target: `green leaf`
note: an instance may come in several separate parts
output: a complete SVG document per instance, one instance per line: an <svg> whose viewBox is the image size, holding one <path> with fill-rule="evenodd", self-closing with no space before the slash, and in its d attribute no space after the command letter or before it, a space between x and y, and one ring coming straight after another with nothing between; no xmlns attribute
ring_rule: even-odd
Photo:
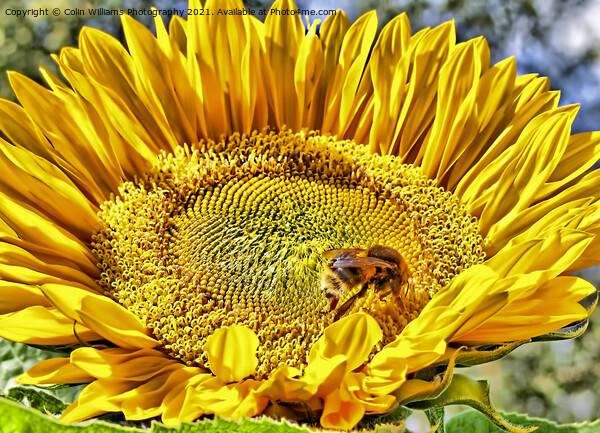
<svg viewBox="0 0 600 433"><path fill-rule="evenodd" d="M229 433L293 433L306 433L314 431L305 427L301 427L285 422L279 422L269 418L255 419L244 419L239 422L216 417L215 419L183 424L177 428L166 427L157 423L153 424L151 431L153 433Z"/></svg>
<svg viewBox="0 0 600 433"><path fill-rule="evenodd" d="M444 418L445 418L445 411L444 407L433 407L433 408L425 410L425 413L432 428L435 428L435 433L446 433Z"/></svg>
<svg viewBox="0 0 600 433"><path fill-rule="evenodd" d="M64 357L65 355L58 354L54 352L38 349L24 344L11 342L0 338L0 392L5 394L9 387L13 387L17 378L39 362L52 357Z"/></svg>
<svg viewBox="0 0 600 433"><path fill-rule="evenodd" d="M213 420L205 420L192 423L184 423L177 427L168 427L154 421L149 430L131 427L126 427L95 420L77 424L66 425L34 409L28 408L20 404L4 398L0 398L0 432L43 433L308 433L314 431L304 427L297 426L286 422L279 422L268 418L256 419L244 419L238 422L217 417Z"/></svg>
<svg viewBox="0 0 600 433"><path fill-rule="evenodd" d="M126 428L97 421L79 425L65 425L40 412L4 398L0 398L0 431L3 433L13 432L28 433L77 433L81 432L90 433L143 433L145 430Z"/></svg>
<svg viewBox="0 0 600 433"><path fill-rule="evenodd" d="M59 414L63 412L68 405L57 398L43 391L22 387L16 387L8 390L7 398L23 403L31 407L46 413Z"/></svg>
<svg viewBox="0 0 600 433"><path fill-rule="evenodd" d="M0 395L7 395L10 388L15 387L16 383L16 379L36 364L46 359L66 356L65 354L33 347L23 344L0 339ZM44 390L46 394L50 394L58 399L64 404L70 404L76 399L80 391L85 385L68 385L64 386L56 386L38 387ZM34 387L26 386L19 386L19 388L26 389L35 389Z"/></svg>
<svg viewBox="0 0 600 433"><path fill-rule="evenodd" d="M537 418L531 418L526 415L512 414L503 414L503 417L513 423L523 425L532 426L539 426L535 433L596 433L600 431L600 420L591 423L585 422L586 423L558 425L554 422L548 420ZM504 430L490 422L482 413L472 410L460 414L452 418L446 422L446 433L499 433L504 432Z"/></svg>

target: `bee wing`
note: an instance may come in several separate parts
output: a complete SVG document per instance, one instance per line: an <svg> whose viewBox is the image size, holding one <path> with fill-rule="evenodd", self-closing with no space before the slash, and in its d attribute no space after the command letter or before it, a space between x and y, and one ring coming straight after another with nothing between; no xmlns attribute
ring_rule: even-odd
<svg viewBox="0 0 600 433"><path fill-rule="evenodd" d="M366 278L371 278L369 274L365 272L363 268L343 267L339 267L331 270L339 279L341 283L345 284L349 289L355 286L360 283Z"/></svg>
<svg viewBox="0 0 600 433"><path fill-rule="evenodd" d="M366 268L370 267L389 268L393 268L395 265L387 261L380 259L372 257L349 257L347 258L339 258L334 260L330 267L333 268Z"/></svg>
<svg viewBox="0 0 600 433"><path fill-rule="evenodd" d="M391 262L399 264L403 263L405 261L403 256L399 252L392 248L379 245L376 245L371 248L368 253L368 257L374 257L382 259Z"/></svg>
<svg viewBox="0 0 600 433"><path fill-rule="evenodd" d="M337 258L341 258L357 256L361 255L366 256L367 250L355 248L344 248L340 249L334 249L326 251L322 253L323 257L330 260L333 260Z"/></svg>

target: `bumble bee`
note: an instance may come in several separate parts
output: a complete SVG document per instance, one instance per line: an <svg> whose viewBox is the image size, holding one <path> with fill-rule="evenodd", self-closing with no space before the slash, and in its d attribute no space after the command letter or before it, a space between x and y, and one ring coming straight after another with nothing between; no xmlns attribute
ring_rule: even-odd
<svg viewBox="0 0 600 433"><path fill-rule="evenodd" d="M355 248L329 250L323 253L324 258L329 259L330 263L324 271L321 277L321 287L325 292L325 296L330 299L329 312L335 311L334 320L341 318L352 306L356 300L365 295L370 285L382 297L392 294L398 296L402 287L406 285L410 276L407 264L402 255L393 248L377 245L367 250ZM358 288L358 290L338 307L339 300L346 294Z"/></svg>

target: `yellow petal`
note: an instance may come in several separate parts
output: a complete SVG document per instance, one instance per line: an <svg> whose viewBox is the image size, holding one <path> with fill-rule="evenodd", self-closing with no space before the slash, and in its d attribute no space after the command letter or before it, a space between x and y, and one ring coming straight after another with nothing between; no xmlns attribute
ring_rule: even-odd
<svg viewBox="0 0 600 433"><path fill-rule="evenodd" d="M418 332L421 328L419 324L415 325L410 329L406 328L393 342L387 345L375 355L368 365L369 379L369 391L379 394L387 393L397 388L407 374L425 367L436 361L446 350L445 334L453 334L455 323L461 316L460 312L449 308L438 308L423 316L431 318L435 315L441 320L442 326L438 328L430 328L417 337ZM445 328L452 327L450 331Z"/></svg>
<svg viewBox="0 0 600 433"><path fill-rule="evenodd" d="M534 202L536 192L543 186L558 163L567 146L570 131L569 127L575 117L576 109L572 107L561 107L552 112L542 114L529 123L515 144L510 147L480 173L477 179L469 187L468 196L463 195L472 215L480 215L480 231L484 236L497 224L508 224L519 212L528 207ZM476 197L471 201L470 196Z"/></svg>
<svg viewBox="0 0 600 433"><path fill-rule="evenodd" d="M298 100L298 125L304 125L308 123L307 117L309 116L310 108L314 102L314 95L322 72L324 59L322 45L320 39L316 33L318 22L314 22L302 42L300 46L294 74L294 83Z"/></svg>
<svg viewBox="0 0 600 433"><path fill-rule="evenodd" d="M83 347L75 350L71 353L71 362L79 368L98 379L110 379L114 380L119 379L130 381L144 381L152 377L162 370L167 370L181 364L178 361L156 350L148 349L133 350L120 348L97 349L92 347Z"/></svg>
<svg viewBox="0 0 600 433"><path fill-rule="evenodd" d="M509 300L508 287L516 286L520 287L526 283L521 281L513 284L509 281L502 281L494 269L483 265L476 265L459 274L448 287L437 293L422 311L418 318L412 321L401 335L415 339L420 335L429 335L437 331L437 336L447 342L454 338L456 334L460 334L479 325L502 309Z"/></svg>
<svg viewBox="0 0 600 433"><path fill-rule="evenodd" d="M269 62L272 76L268 77L270 83L266 88L271 92L272 98L275 124L280 127L286 124L296 128L300 127L298 115L298 101L294 85L294 71L300 47L305 34L300 15L293 15L282 19L270 13L265 20L265 32L266 54ZM277 0L271 8L289 10L295 7L289 0Z"/></svg>
<svg viewBox="0 0 600 433"><path fill-rule="evenodd" d="M145 97L154 104L154 117L156 121L156 125L161 131L165 137L170 137L173 146L182 143L196 142L197 136L190 122L195 122L195 116L190 120L187 116L195 113L186 113L178 100L177 90L175 89L168 62L157 41L156 37L143 25L127 15L122 15L123 28L134 67L140 75L144 75L144 80L140 83L141 91L145 92Z"/></svg>
<svg viewBox="0 0 600 433"><path fill-rule="evenodd" d="M507 246L487 261L486 265L490 267L502 277L523 274L537 275L539 274L546 275L546 279L559 275L567 269L584 251L593 239L593 235L585 232L564 228L548 234L545 238L529 239L519 244Z"/></svg>
<svg viewBox="0 0 600 433"><path fill-rule="evenodd" d="M381 340L383 333L377 322L372 316L362 313L355 313L344 317L326 328L323 335L312 348L309 357L309 364L313 361L319 358L332 358L340 355L344 355L348 361L348 369L353 370L359 366L364 362L374 346Z"/></svg>
<svg viewBox="0 0 600 433"><path fill-rule="evenodd" d="M199 17L199 28L206 33L200 33L200 38L195 40L197 44L195 48L200 55L200 66L204 67L203 60L206 59L208 74L204 74L202 78L204 83L203 96L211 99L205 102L210 105L210 109L205 109L208 122L213 123L211 117L221 115L227 128L218 133L249 132L251 125L261 125L256 129L261 129L267 124L268 108L263 74L259 72L263 67L262 56L265 50L263 44L264 40L262 35L265 25L247 16L220 16L213 17ZM204 8L225 9L233 10L244 8L242 2L238 0L207 1ZM209 49L203 41L204 34L210 37L213 43ZM294 50L295 40L290 46L290 50ZM294 123L290 116L290 124Z"/></svg>
<svg viewBox="0 0 600 433"><path fill-rule="evenodd" d="M192 421L198 416L202 414L202 409L191 404L192 399L196 396L197 392L196 387L204 382L216 379L211 373L204 374L200 373L195 369L188 367L180 370L177 375L181 377L181 381L174 386L164 398L162 406L163 411L162 416L163 423L170 425L177 425L186 420ZM190 414L192 410L196 412Z"/></svg>
<svg viewBox="0 0 600 433"><path fill-rule="evenodd" d="M487 44L480 44L477 40L473 40L457 46L452 50L447 61L440 71L436 116L429 135L421 167L427 176L434 179L441 179L454 161L471 142L478 132L479 127L476 109L476 101L479 79L483 72L489 68L489 55ZM480 51L487 51L487 56Z"/></svg>
<svg viewBox="0 0 600 433"><path fill-rule="evenodd" d="M90 375L75 365L71 363L69 358L52 358L44 361L37 364L17 379L18 383L35 385L42 384L57 384L68 383L72 384L87 383L94 381L95 377Z"/></svg>
<svg viewBox="0 0 600 433"><path fill-rule="evenodd" d="M68 86L61 79L46 68L42 66L39 67L42 76L51 89L56 92L59 91L68 91L70 90Z"/></svg>
<svg viewBox="0 0 600 433"><path fill-rule="evenodd" d="M72 233L49 220L42 215L40 211L29 205L0 192L0 216L24 241L34 243L50 250L56 251L55 255L59 257L67 257L70 261L75 262L78 268L93 276L98 272L95 263L95 259L86 245Z"/></svg>
<svg viewBox="0 0 600 433"><path fill-rule="evenodd" d="M158 346L160 343L152 337L150 332L143 324L139 318L115 302L103 297L88 296L82 300L81 307L80 316L83 323L103 336L121 347L130 348L150 348Z"/></svg>
<svg viewBox="0 0 600 433"><path fill-rule="evenodd" d="M269 401L266 397L258 395L255 390L260 387L260 382L255 380L250 379L237 383L233 383L226 385L218 378L213 378L202 382L197 386L189 401L184 406L184 411L182 415L182 419L187 420L197 418L199 413L214 413L226 417L238 419L242 417L254 416L264 410Z"/></svg>
<svg viewBox="0 0 600 433"><path fill-rule="evenodd" d="M595 236L583 254L579 257L566 269L564 273L569 273L598 264L600 255L593 254L599 242L600 226L598 219L600 208L596 191L600 173L595 170L582 177L579 181L558 194L539 203L520 213L520 219L509 227L495 233L493 239L489 239L486 244L486 252L491 255L495 254L506 246L512 246L516 244L525 242L533 238L547 237L550 233L559 231L565 228L583 231Z"/></svg>
<svg viewBox="0 0 600 433"><path fill-rule="evenodd" d="M41 289L50 302L65 315L87 326L108 340L122 347L131 349L156 347L160 343L149 335L152 335L139 318L117 303L104 296L91 293L68 285L50 284L44 284Z"/></svg>
<svg viewBox="0 0 600 433"><path fill-rule="evenodd" d="M270 374L269 378L265 380L257 392L261 395L269 397L271 400L288 401L300 400L307 401L315 394L318 387L315 383L312 387L308 386L305 380L298 379L302 374L301 370L286 365L282 365Z"/></svg>
<svg viewBox="0 0 600 433"><path fill-rule="evenodd" d="M20 106L8 100L0 99L0 127L2 130L15 146L22 149L26 149L50 161L53 159L50 152L51 147L46 138L31 120L24 109Z"/></svg>
<svg viewBox="0 0 600 433"><path fill-rule="evenodd" d="M511 302L507 307L486 321L480 326L461 336L460 341L485 342L499 342L528 339L554 331L573 322L587 318L590 312L576 302L595 292L596 288L586 281L575 277L559 277L548 281L539 287L535 292Z"/></svg>
<svg viewBox="0 0 600 433"><path fill-rule="evenodd" d="M155 121L151 112L140 98L141 93L137 88L133 61L122 45L114 38L103 32L85 26L80 33L80 41L81 57L84 68L88 76L104 86L113 89L133 112L138 120L155 141L155 143L165 143L169 142L156 126Z"/></svg>
<svg viewBox="0 0 600 433"><path fill-rule="evenodd" d="M120 403L112 401L112 397L123 393L129 390L132 386L132 382L125 382L105 380L97 380L92 383L83 389L79 395L77 400L68 407L61 415L60 420L66 423L71 423L80 421L109 412L116 412L120 410Z"/></svg>
<svg viewBox="0 0 600 433"><path fill-rule="evenodd" d="M211 370L217 377L225 383L233 382L237 382L254 373L258 363L258 359L256 353L259 343L258 337L251 329L245 326L235 325L222 327L215 331L207 340L204 349L207 353Z"/></svg>
<svg viewBox="0 0 600 433"><path fill-rule="evenodd" d="M246 385L246 386L242 393L243 397L238 405L234 407L229 416L234 419L240 419L255 416L263 413L270 401L269 399L256 393L254 390L260 386L260 381L247 381L242 385Z"/></svg>
<svg viewBox="0 0 600 433"><path fill-rule="evenodd" d="M519 219L495 234L492 238L488 238L485 246L486 252L489 256L495 255L504 248L525 242L531 239L544 237L548 234L564 228L593 232L587 222L596 219L595 215L600 214L600 206L593 204L593 197L586 197L571 201L563 202L554 199L541 202L527 209L520 213Z"/></svg>
<svg viewBox="0 0 600 433"><path fill-rule="evenodd" d="M411 38L409 47L410 53L406 56L409 64L405 66L407 70L406 95L405 100L398 104L399 117L397 123L390 125L394 130L394 136L389 153L400 156L404 162L413 163L420 163L425 149L419 145L425 137L436 114L436 98L438 89L439 73L450 51L455 44L455 32L453 22L447 22L433 29L423 29ZM401 88L404 84L400 82L395 85Z"/></svg>
<svg viewBox="0 0 600 433"><path fill-rule="evenodd" d="M46 160L25 150L10 146L6 146L0 154L0 169L4 174L0 181L0 189L10 196L43 212L46 217L52 219L60 225L81 238L88 237L99 228L99 221L96 214L98 210L71 181L68 177L53 164ZM19 178L19 183L13 180ZM68 208L70 212L64 212Z"/></svg>
<svg viewBox="0 0 600 433"><path fill-rule="evenodd" d="M582 278L571 276L560 276L548 281L538 288L535 293L526 298L522 298L517 302L525 302L536 299L543 300L549 299L558 300L562 300L566 303L578 302L590 295L596 292L595 286Z"/></svg>
<svg viewBox="0 0 600 433"><path fill-rule="evenodd" d="M398 112L406 96L408 68L410 56L407 52L410 41L411 31L408 17L403 13L387 23L376 41L366 73L370 72L374 95L374 111L372 127L370 131L369 141L371 148L375 151L380 150L384 154L389 152L394 130L390 125L396 124Z"/></svg>
<svg viewBox="0 0 600 433"><path fill-rule="evenodd" d="M479 187L473 187L482 181L481 173L493 166L505 164L510 160L499 157L505 152L511 152L510 148L512 147L535 117L552 109L558 105L559 94L549 91L550 86L547 78L540 78L530 75L516 77L513 93L510 97L512 103L506 112L506 117L501 124L510 124L510 128L504 129L485 150L483 154L473 163L466 173L459 181L455 193L462 198L464 202L470 202L478 198Z"/></svg>
<svg viewBox="0 0 600 433"><path fill-rule="evenodd" d="M514 58L509 58L494 65L486 71L480 78L478 84L476 108L474 115L479 121L478 132L468 146L461 146L463 150L450 170L447 182L442 183L447 189L453 190L471 168L490 147L490 141L494 139L498 128L508 121L507 117L512 115L511 107L514 102L512 97L515 87L515 82L517 70ZM438 178L438 183L445 180Z"/></svg>
<svg viewBox="0 0 600 433"><path fill-rule="evenodd" d="M340 135L347 129L352 118L353 111L357 109L355 100L364 68L377 30L377 16L373 10L358 19L346 32L341 47L337 66L328 85L322 131Z"/></svg>
<svg viewBox="0 0 600 433"><path fill-rule="evenodd" d="M77 336L74 332L74 321L66 317L53 307L31 306L20 311L0 316L0 337L13 341L23 343L41 345L58 345L78 343L80 339L87 341L94 341L103 340L102 336L78 324L76 328Z"/></svg>
<svg viewBox="0 0 600 433"><path fill-rule="evenodd" d="M122 400L120 409L128 420L143 420L161 415L164 411L165 399L168 394L179 385L186 382L195 369L178 364L167 370L164 370L151 379L142 383L139 387L126 392L118 397Z"/></svg>
<svg viewBox="0 0 600 433"><path fill-rule="evenodd" d="M55 59L61 67L61 71L67 78L72 87L87 101L94 101L93 108L86 102L86 111L92 125L98 142L104 144L102 151L105 155L106 161L113 171L123 178L131 178L137 175L141 175L147 164L156 158L157 147L149 136L148 131L144 130L132 111L111 88L105 87L88 76L78 71L79 64L73 65L81 60L79 51L71 50L62 50L59 58Z"/></svg>
<svg viewBox="0 0 600 433"><path fill-rule="evenodd" d="M213 377L199 383L196 387L192 387L188 388L186 398L178 418L184 422L193 420L206 413L213 413L230 412L238 405L242 397L237 387L242 383L233 383L229 385L224 384L220 379Z"/></svg>
<svg viewBox="0 0 600 433"><path fill-rule="evenodd" d="M323 66L314 96L310 109L309 125L314 125L314 129L322 130L324 118L327 114L325 111L325 103L327 96L327 89L332 84L331 80L337 66L341 48L345 35L351 24L344 12L339 9L336 14L330 16L321 24L319 38L322 44L323 60Z"/></svg>
<svg viewBox="0 0 600 433"><path fill-rule="evenodd" d="M426 367L440 360L446 351L447 343L456 335L479 325L505 306L509 295L502 289L509 284L497 288L498 275L486 266L478 265L468 269L457 276L449 286L437 293L421 312L419 316L408 324L395 341L387 345L373 357L367 368L370 376L366 380L366 389L375 394L379 395L393 391L400 386L408 374ZM495 287L498 292L481 289Z"/></svg>
<svg viewBox="0 0 600 433"><path fill-rule="evenodd" d="M522 340L542 335L556 330L573 322L585 319L589 315L585 308L577 304L566 305L563 301L549 301L545 302L533 302L529 304L532 307L551 309L556 312L550 316L546 314L529 314L524 316L513 314L500 315L488 321L476 329L460 337L460 341L493 343L491 342L504 342L508 340Z"/></svg>
<svg viewBox="0 0 600 433"><path fill-rule="evenodd" d="M311 349L306 374L309 379L319 384L319 395L327 394L339 386L347 373L357 368L365 362L374 345L381 340L383 333L377 322L372 316L362 313L355 313L344 317L326 328L323 335Z"/></svg>
<svg viewBox="0 0 600 433"><path fill-rule="evenodd" d="M386 412L397 402L396 396L388 394L374 396L365 390L365 381L366 375L362 372L352 372L346 376L346 377L340 388L344 388L352 395L354 399L361 401L364 407L366 413L378 413L380 414Z"/></svg>
<svg viewBox="0 0 600 433"><path fill-rule="evenodd" d="M185 23L181 17L175 15L170 22L170 29L171 37L167 32L162 17L156 16L154 20L156 31L158 44L168 60L166 67L170 68L170 78L173 89L172 90L176 95L176 100L175 104L185 113L185 117L182 122L187 134L191 137L200 137L197 127L197 117L201 109L200 101L185 73L184 58L181 54L185 52L186 40L185 32L183 23Z"/></svg>
<svg viewBox="0 0 600 433"><path fill-rule="evenodd" d="M60 156L59 165L64 165L65 171L72 171L74 175L78 177L77 185L98 203L105 201L111 192L120 184L121 180L106 158L106 154L97 139L97 135L93 133L94 128L83 106L85 102L71 90L50 91L24 76L14 73L10 73L9 78L16 95L28 114L46 136L52 140L53 152ZM65 114L71 118L72 122L63 122Z"/></svg>
<svg viewBox="0 0 600 433"><path fill-rule="evenodd" d="M576 134L569 137L569 142L565 151L556 167L547 181L545 187L538 192L539 197L545 197L556 194L565 185L579 177L592 167L597 160L597 156L600 152L600 132L595 131Z"/></svg>
<svg viewBox="0 0 600 433"><path fill-rule="evenodd" d="M39 245L34 242L25 241L18 237L12 237L0 235L0 278L18 283L37 285L51 282L68 281L84 290L91 291L99 291L98 286L93 276L100 273L96 270L92 275L79 269L69 256L65 256L52 249Z"/></svg>
<svg viewBox="0 0 600 433"><path fill-rule="evenodd" d="M327 395L339 386L343 381L349 370L348 365L348 361L343 353L329 358L316 358L308 365L304 379L308 384L301 390L313 393L320 396Z"/></svg>
<svg viewBox="0 0 600 433"><path fill-rule="evenodd" d="M345 389L341 392L335 391L325 397L323 411L320 420L321 425L325 428L341 430L350 430L361 420L365 413L365 409L362 402L354 400Z"/></svg>
<svg viewBox="0 0 600 433"><path fill-rule="evenodd" d="M50 307L49 303L38 288L25 284L14 283L9 281L0 280L0 315L17 311L36 305L44 307Z"/></svg>
<svg viewBox="0 0 600 433"><path fill-rule="evenodd" d="M187 44L187 25L186 27L187 20L183 18L178 15L174 15L171 20L169 24L169 35L181 53L186 54Z"/></svg>
<svg viewBox="0 0 600 433"><path fill-rule="evenodd" d="M108 411L123 411L128 419L140 419L158 415L165 412L172 401L172 394L184 389L199 378L212 378L213 376L198 368L185 366L160 352L144 349L136 351L114 348L100 350L92 348L80 348L71 353L71 363L81 371L85 371L94 377L101 377L98 381L94 382L88 392L94 391L93 395L86 394L68 409L66 418L67 422L80 420L90 416ZM96 412L97 398L105 398L107 404L99 405L102 411ZM103 390L96 389L101 385L107 389Z"/></svg>

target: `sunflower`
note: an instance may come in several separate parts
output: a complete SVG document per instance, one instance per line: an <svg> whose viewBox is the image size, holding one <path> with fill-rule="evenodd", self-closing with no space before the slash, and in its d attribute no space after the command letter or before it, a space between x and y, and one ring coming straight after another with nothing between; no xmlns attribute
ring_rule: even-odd
<svg viewBox="0 0 600 433"><path fill-rule="evenodd" d="M24 384L88 384L61 418L72 423L109 412L122 412L130 421L158 417L170 425L212 414L234 418L268 414L318 422L324 428L351 429L366 415L386 414L400 406L431 408L451 402L459 394L506 428L517 430L502 420L453 368L491 361L532 340L574 337L583 332L595 301L579 302L596 292L592 284L568 274L600 262L599 171L589 171L599 155L600 133L570 134L577 107L558 107L558 93L550 91L547 78L517 75L513 58L491 66L488 47L483 37L457 44L452 22L412 34L406 14L395 17L377 36L377 15L370 12L351 24L342 11L305 29L299 15L268 15L263 23L250 16L174 16L167 31L160 17L155 17L156 35L127 15L122 20L128 49L100 30L83 28L77 48L64 48L55 59L66 82L42 69L48 88L14 72L9 79L20 104L0 100L1 155L0 204L0 337L17 342L62 349L70 355L40 362L19 379ZM209 2L205 9L243 9L240 2ZM273 9L297 9L290 1L279 1Z"/></svg>

